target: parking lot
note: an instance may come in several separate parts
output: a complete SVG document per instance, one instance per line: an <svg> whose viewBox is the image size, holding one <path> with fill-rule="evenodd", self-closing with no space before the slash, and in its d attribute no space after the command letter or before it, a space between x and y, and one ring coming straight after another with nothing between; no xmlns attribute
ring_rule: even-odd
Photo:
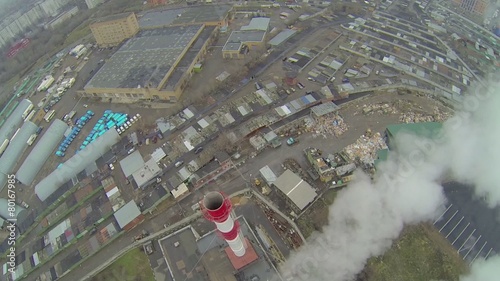
<svg viewBox="0 0 500 281"><path fill-rule="evenodd" d="M475 198L470 187L455 183L445 184L445 192L449 201L445 211L434 223L435 227L445 236L465 261L470 264L480 257L486 259L498 252L500 244L496 236L500 230L500 226L497 219L498 209L492 209L488 208L482 199Z"/></svg>

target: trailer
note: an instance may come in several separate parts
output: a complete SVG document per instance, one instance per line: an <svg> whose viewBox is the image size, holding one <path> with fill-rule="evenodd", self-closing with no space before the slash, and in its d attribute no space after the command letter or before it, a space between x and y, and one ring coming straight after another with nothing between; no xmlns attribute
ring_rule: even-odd
<svg viewBox="0 0 500 281"><path fill-rule="evenodd" d="M55 80L53 76L49 75L43 79L41 83L37 89L38 92L45 91L53 84Z"/></svg>
<svg viewBox="0 0 500 281"><path fill-rule="evenodd" d="M5 139L0 147L0 155L4 154L3 153L7 147L9 143L9 140L7 139Z"/></svg>
<svg viewBox="0 0 500 281"><path fill-rule="evenodd" d="M36 112L36 110L32 110L25 119L24 122L30 121L33 117Z"/></svg>
<svg viewBox="0 0 500 281"><path fill-rule="evenodd" d="M22 116L23 119L27 119L26 118L29 114L33 108L34 107L32 103L30 103L30 104L23 113Z"/></svg>

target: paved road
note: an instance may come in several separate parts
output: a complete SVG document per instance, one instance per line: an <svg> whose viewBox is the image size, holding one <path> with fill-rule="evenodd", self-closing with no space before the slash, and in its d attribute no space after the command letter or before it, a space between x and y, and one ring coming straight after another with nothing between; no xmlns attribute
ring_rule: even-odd
<svg viewBox="0 0 500 281"><path fill-rule="evenodd" d="M472 191L471 187L455 183L448 183L444 185L445 189L445 193L449 201L446 210L434 224L437 228L457 250L460 255L466 262L471 263L478 258L487 258L500 251L500 240L498 240L498 233L500 233L500 224L498 221L498 216L500 208L489 209L482 198L476 198Z"/></svg>

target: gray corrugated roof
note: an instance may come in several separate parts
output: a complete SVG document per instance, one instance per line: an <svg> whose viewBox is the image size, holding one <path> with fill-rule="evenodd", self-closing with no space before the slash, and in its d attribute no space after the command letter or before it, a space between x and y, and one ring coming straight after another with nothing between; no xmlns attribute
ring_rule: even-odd
<svg viewBox="0 0 500 281"><path fill-rule="evenodd" d="M282 192L302 211L308 204L312 202L317 195L316 191L306 182L301 178L297 175L289 170L285 170L285 171L280 177L279 176L273 184Z"/></svg>
<svg viewBox="0 0 500 281"><path fill-rule="evenodd" d="M18 127L23 121L22 115L27 108L28 108L31 103L32 105L31 101L24 99L19 104L0 129L0 145L5 139L9 139L11 138Z"/></svg>
<svg viewBox="0 0 500 281"><path fill-rule="evenodd" d="M111 129L104 134L78 153L68 160L59 168L54 171L35 186L35 192L40 200L44 201L65 183L69 181L104 154L113 147L112 146L120 141L120 137L115 129Z"/></svg>
<svg viewBox="0 0 500 281"><path fill-rule="evenodd" d="M28 121L24 123L20 130L9 145L0 159L0 173L6 174L10 174L13 172L16 165L28 145L27 142L31 135L35 133L38 127L33 123ZM6 182L0 182L0 192L5 186Z"/></svg>
<svg viewBox="0 0 500 281"><path fill-rule="evenodd" d="M132 200L125 205L114 213L114 216L120 227L122 229L129 223L131 222L141 214L141 213L136 203Z"/></svg>
<svg viewBox="0 0 500 281"><path fill-rule="evenodd" d="M290 38L291 37L297 32L296 30L286 29L284 30L278 34L267 43L271 45L272 46L277 46L279 45Z"/></svg>
<svg viewBox="0 0 500 281"><path fill-rule="evenodd" d="M61 140L65 131L68 127L68 125L59 119L55 119L52 124L38 142L26 159L19 169L16 174L16 179L20 181L23 184L29 186L33 181L36 176L47 160L50 155L56 148L58 144Z"/></svg>
<svg viewBox="0 0 500 281"><path fill-rule="evenodd" d="M256 30L267 31L269 27L270 22L270 18L262 17L258 17L256 18L252 18L250 22L247 26L242 26L240 30L244 31L247 30Z"/></svg>
<svg viewBox="0 0 500 281"><path fill-rule="evenodd" d="M7 220L12 219L16 219L21 212L25 211L26 210L22 207L17 205L15 205L15 216L13 217L9 216L12 214L9 211L9 205L8 200L4 198L0 198L0 218Z"/></svg>
<svg viewBox="0 0 500 281"><path fill-rule="evenodd" d="M122 170L124 174L127 178L133 174L135 172L144 166L144 160L139 151L136 151L131 154L119 162Z"/></svg>

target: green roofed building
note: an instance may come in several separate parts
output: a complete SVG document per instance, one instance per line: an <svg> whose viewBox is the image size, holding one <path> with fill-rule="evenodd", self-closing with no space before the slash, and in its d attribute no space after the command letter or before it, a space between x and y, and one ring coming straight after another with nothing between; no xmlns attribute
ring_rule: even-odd
<svg viewBox="0 0 500 281"><path fill-rule="evenodd" d="M376 167L381 163L387 160L389 151L395 148L395 142L394 140L397 135L401 133L405 134L410 134L421 137L430 138L434 138L438 136L440 132L442 127L442 123L434 122L423 122L421 123L409 123L395 124L387 126L385 133L385 137L388 148L389 149L385 149L377 151L377 158L374 163L375 167Z"/></svg>
<svg viewBox="0 0 500 281"><path fill-rule="evenodd" d="M377 168L379 164L387 160L388 159L388 155L389 151L388 149L377 150L377 158L374 162L374 166Z"/></svg>
<svg viewBox="0 0 500 281"><path fill-rule="evenodd" d="M442 123L434 122L424 122L420 123L411 123L395 124L387 126L386 131L386 141L389 149L393 149L394 138L399 134L402 133L412 134L421 137L430 138L434 138L439 135L440 131L442 127Z"/></svg>

